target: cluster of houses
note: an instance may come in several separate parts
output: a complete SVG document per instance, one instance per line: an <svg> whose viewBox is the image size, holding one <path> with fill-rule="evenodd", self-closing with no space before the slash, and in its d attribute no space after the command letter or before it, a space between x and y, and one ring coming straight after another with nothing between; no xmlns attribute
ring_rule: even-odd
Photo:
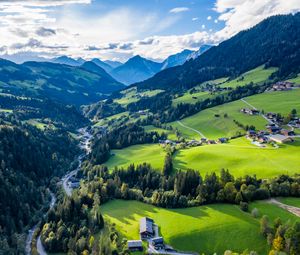
<svg viewBox="0 0 300 255"><path fill-rule="evenodd" d="M294 128L300 128L300 121L299 117L293 117L289 123L287 124L290 126Z"/></svg>
<svg viewBox="0 0 300 255"><path fill-rule="evenodd" d="M281 81L279 82L278 82L272 85L270 89L267 91L284 91L291 90L294 86L295 84L291 82L285 81Z"/></svg>
<svg viewBox="0 0 300 255"><path fill-rule="evenodd" d="M267 131L260 131L250 130L246 133L248 138L258 142L261 144L272 142L281 143L293 142L294 141L292 137L296 135L294 131L284 129L272 123L273 124L268 124L266 127Z"/></svg>
<svg viewBox="0 0 300 255"><path fill-rule="evenodd" d="M140 220L140 240L131 240L127 241L127 245L129 250L132 251L143 251L143 240L148 241L149 245L152 248L156 250L165 250L166 246L165 246L163 237L158 236L158 229L156 225L154 224L154 220L150 218L146 217L145 217Z"/></svg>
<svg viewBox="0 0 300 255"><path fill-rule="evenodd" d="M177 145L183 145L187 147L195 147L205 145L218 144L222 144L228 142L228 138L220 138L216 140L213 140L205 138L201 138L200 140L192 140L183 142L170 140L160 140L159 143L164 147L168 145L174 147Z"/></svg>

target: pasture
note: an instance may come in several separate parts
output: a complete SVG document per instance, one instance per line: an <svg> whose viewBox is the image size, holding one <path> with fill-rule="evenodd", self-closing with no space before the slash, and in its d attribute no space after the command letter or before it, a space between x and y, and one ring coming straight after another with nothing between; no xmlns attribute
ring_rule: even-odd
<svg viewBox="0 0 300 255"><path fill-rule="evenodd" d="M268 122L260 116L252 116L241 113L239 109L250 107L242 101L239 100L237 101L225 104L215 107L204 110L196 114L181 120L182 123L187 126L195 129L199 131L204 134L204 136L210 139L215 139L223 137L230 137L245 133L245 131L234 123L234 119L245 126L248 125L248 126L253 125L258 129L263 129ZM199 139L199 135L195 132L189 129L183 127L176 122L169 123L174 127L172 128L177 128L184 137L188 139Z"/></svg>
<svg viewBox="0 0 300 255"><path fill-rule="evenodd" d="M268 79L272 73L276 72L278 68L269 68L265 69L264 66L260 66L256 68L245 73L241 75L235 79L225 82L220 85L222 87L228 87L235 88L239 86L243 86L247 85L251 83L256 84L262 83L268 80Z"/></svg>
<svg viewBox="0 0 300 255"><path fill-rule="evenodd" d="M115 200L105 204L101 208L102 212L105 218L114 223L122 235L128 239L139 239L139 219L146 216L153 218L155 222L159 227L160 233L168 244L179 250L210 254L217 252L217 254L222 254L228 249L241 252L246 249L255 250L260 254L267 254L268 249L266 241L260 233L259 220L254 218L248 213L242 212L237 205L222 204L218 204L181 209L166 209L160 208L134 201L129 201ZM288 219L296 220L295 216L273 205L260 201L252 204L250 208L258 208L261 216L265 214L269 215L272 221L279 215L284 221Z"/></svg>
<svg viewBox="0 0 300 255"><path fill-rule="evenodd" d="M157 144L145 144L141 145L136 145L126 148L119 150L112 150L112 155L108 161L104 164L112 171L116 166L120 168L127 168L131 164L138 165L144 163L150 163L153 168L161 170L163 165L165 156L165 152L161 146Z"/></svg>
<svg viewBox="0 0 300 255"><path fill-rule="evenodd" d="M177 169L192 169L199 170L202 175L212 172L219 172L222 168L227 169L236 177L242 177L246 175L252 175L256 174L259 178L265 178L274 177L283 174L287 174L292 175L300 172L300 160L299 156L300 150L300 141L299 139L293 143L281 145L279 149L271 147L261 148L251 144L246 138L233 139L227 144L220 144L196 147L182 150L176 152L173 159L174 167Z"/></svg>

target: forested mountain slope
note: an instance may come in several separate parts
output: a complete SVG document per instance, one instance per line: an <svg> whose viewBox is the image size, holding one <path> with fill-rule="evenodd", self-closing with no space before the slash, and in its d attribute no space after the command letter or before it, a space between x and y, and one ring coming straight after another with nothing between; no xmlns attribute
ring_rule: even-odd
<svg viewBox="0 0 300 255"><path fill-rule="evenodd" d="M163 89L174 90L191 88L205 81L219 78L235 76L261 65L280 67L276 75L282 78L299 73L300 69L300 13L296 14L274 16L263 21L254 27L248 30L239 33L235 36L217 46L213 47L203 54L194 60L190 60L183 65L165 70L157 74L152 78L146 81L136 84L139 88Z"/></svg>
<svg viewBox="0 0 300 255"><path fill-rule="evenodd" d="M27 62L21 65L5 60L0 60L0 88L2 92L22 96L48 98L67 104L81 105L95 102L107 95L124 87L124 85L116 81L103 70L101 74L98 72L90 71L84 68L58 64L42 62Z"/></svg>

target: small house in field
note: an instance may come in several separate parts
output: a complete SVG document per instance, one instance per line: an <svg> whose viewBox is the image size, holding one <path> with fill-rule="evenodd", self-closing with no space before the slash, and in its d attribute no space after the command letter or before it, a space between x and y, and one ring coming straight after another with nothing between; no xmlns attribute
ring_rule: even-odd
<svg viewBox="0 0 300 255"><path fill-rule="evenodd" d="M290 137L278 134L276 135L272 135L270 136L270 140L275 142L278 143L282 144L284 143L293 142L294 140Z"/></svg>
<svg viewBox="0 0 300 255"><path fill-rule="evenodd" d="M127 245L128 249L132 252L137 251L143 251L143 245L141 240L129 240L131 241L127 241Z"/></svg>
<svg viewBox="0 0 300 255"><path fill-rule="evenodd" d="M163 237L158 237L151 239L151 244L156 250L163 249L164 247L164 241Z"/></svg>
<svg viewBox="0 0 300 255"><path fill-rule="evenodd" d="M140 233L141 239L145 239L152 238L154 235L154 227L153 229L154 222L153 220L147 217L145 217L140 220Z"/></svg>
<svg viewBox="0 0 300 255"><path fill-rule="evenodd" d="M229 140L226 138L220 138L219 137L218 142L222 144L227 142Z"/></svg>

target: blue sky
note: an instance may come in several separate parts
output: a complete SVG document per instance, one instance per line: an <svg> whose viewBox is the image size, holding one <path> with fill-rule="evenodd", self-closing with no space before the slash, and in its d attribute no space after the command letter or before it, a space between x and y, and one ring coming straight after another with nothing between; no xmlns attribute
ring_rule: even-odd
<svg viewBox="0 0 300 255"><path fill-rule="evenodd" d="M240 31L251 27L268 17L274 15L292 13L300 11L300 0L294 0L146 0L0 0L0 31L1 35L0 42L0 56L15 59L19 62L40 57L53 57L63 55L74 57L110 59L125 61L129 58L138 54L148 58L161 60L172 54L179 52L185 49L197 50L202 44L217 44L229 38Z"/></svg>

